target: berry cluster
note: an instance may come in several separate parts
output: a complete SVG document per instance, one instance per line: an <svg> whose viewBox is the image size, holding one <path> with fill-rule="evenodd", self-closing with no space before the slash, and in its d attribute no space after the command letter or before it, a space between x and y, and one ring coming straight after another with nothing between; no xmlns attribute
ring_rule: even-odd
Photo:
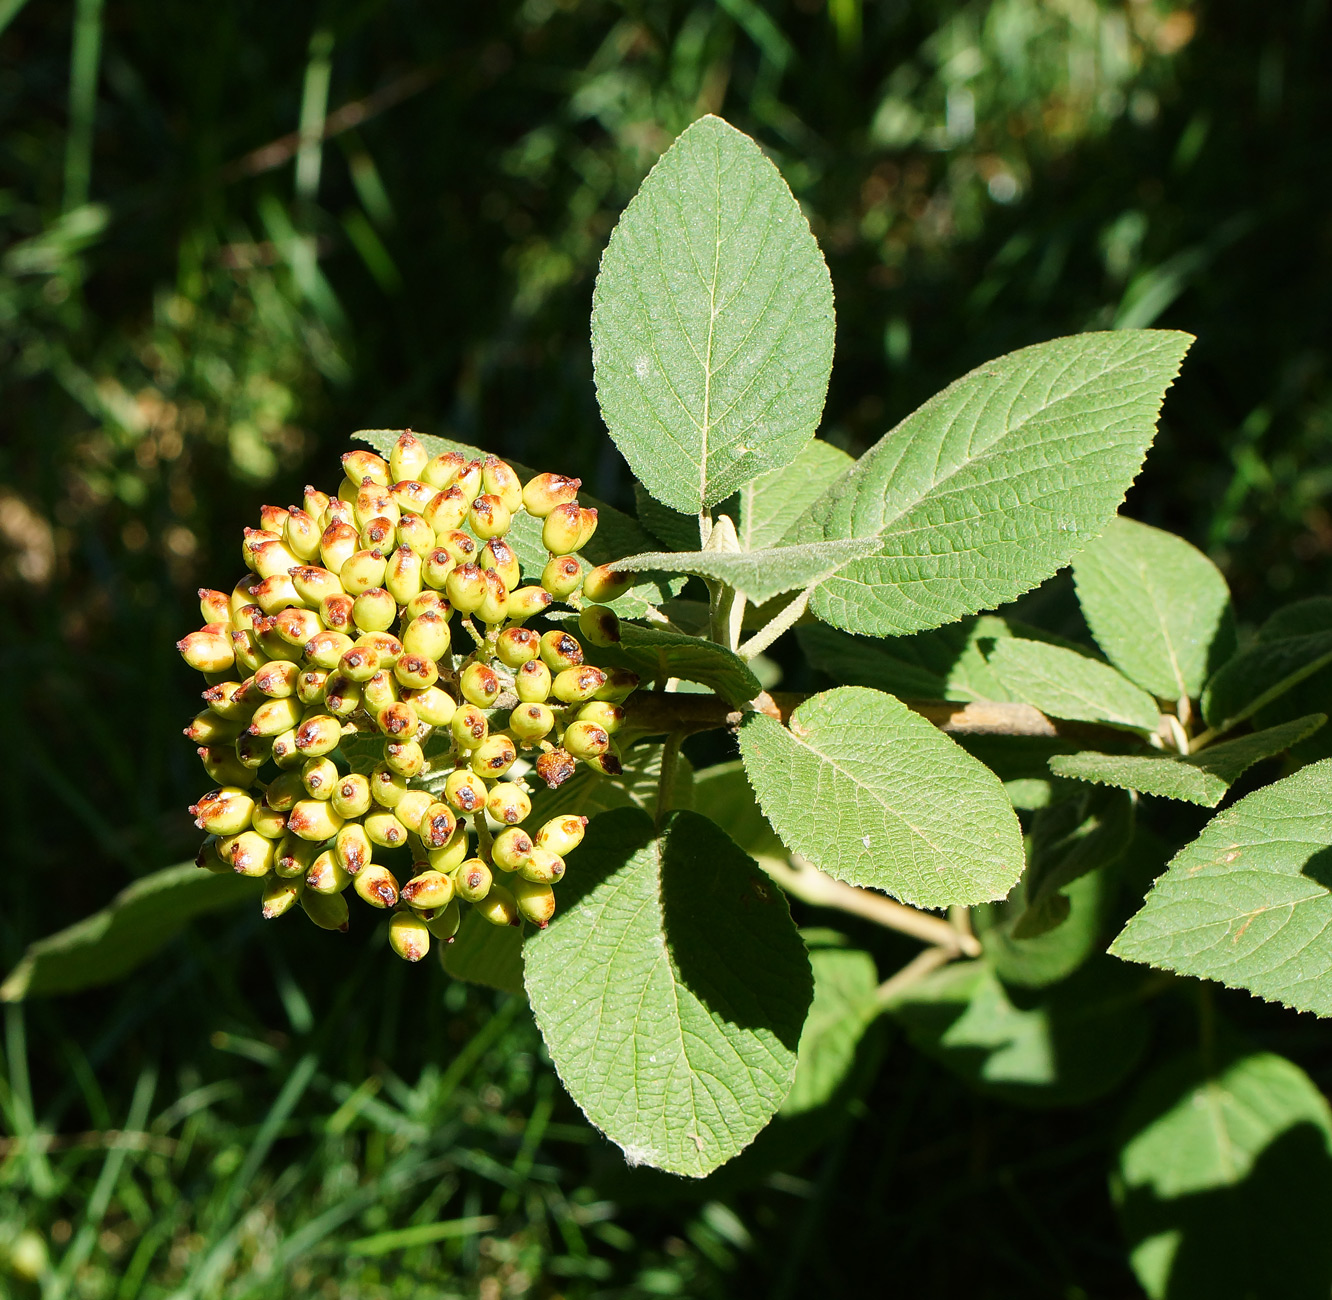
<svg viewBox="0 0 1332 1300"><path fill-rule="evenodd" d="M623 701L639 683L635 674L586 665L579 640L559 628L542 632L524 625L557 600L582 608L578 627L589 641L606 646L619 638L616 615L595 601L614 599L629 583L603 566L585 572L577 553L597 528L597 512L578 504L579 479L541 473L523 485L512 467L492 456L471 461L452 451L431 458L419 440L404 432L387 459L361 449L342 456L345 479L333 499L307 486L302 507L263 507L259 529L245 529L243 556L247 571L230 592L200 590L204 627L177 643L183 658L207 677L206 706L185 731L217 786L190 809L207 835L199 865L264 878L263 915L276 918L298 904L321 928L348 928L347 886L373 907L392 910L390 946L406 960L420 960L434 938L452 939L465 901L495 925L548 924L568 852L581 841L586 818L559 815L529 834L530 797L520 773L534 770L552 789L570 776L579 760L607 775L621 771L612 737L624 721ZM537 518L548 557L539 585L521 585L519 560L506 535L520 512ZM378 852L410 861L410 876L402 886ZM467 638L465 654L455 652L454 614Z"/></svg>

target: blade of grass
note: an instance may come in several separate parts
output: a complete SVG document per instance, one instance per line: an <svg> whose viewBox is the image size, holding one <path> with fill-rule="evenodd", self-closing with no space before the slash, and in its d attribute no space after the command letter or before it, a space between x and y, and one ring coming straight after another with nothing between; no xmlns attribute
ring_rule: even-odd
<svg viewBox="0 0 1332 1300"><path fill-rule="evenodd" d="M378 1255L453 1238L464 1237L492 1230L499 1225L499 1217L494 1215L478 1215L381 1233L352 1242L347 1249L348 1255Z"/></svg>
<svg viewBox="0 0 1332 1300"><path fill-rule="evenodd" d="M93 134L101 45L103 0L77 0L70 65L70 82L68 108L69 119L65 154L63 211L67 213L82 206L88 201L91 177Z"/></svg>

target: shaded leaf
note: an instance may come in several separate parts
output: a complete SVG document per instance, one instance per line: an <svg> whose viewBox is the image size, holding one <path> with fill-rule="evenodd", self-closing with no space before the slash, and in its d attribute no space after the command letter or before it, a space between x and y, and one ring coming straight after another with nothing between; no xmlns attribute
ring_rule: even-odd
<svg viewBox="0 0 1332 1300"><path fill-rule="evenodd" d="M746 703L762 691L761 685L747 664L731 651L718 644L675 632L622 623L620 643L609 647L584 646L587 661L602 667L617 667L629 669L639 674L645 686L674 677L703 684L736 706Z"/></svg>
<svg viewBox="0 0 1332 1300"><path fill-rule="evenodd" d="M452 978L520 995L524 994L523 975L524 931L522 927L492 925L469 906L463 908L463 916L458 930L451 943L437 943L441 965Z"/></svg>
<svg viewBox="0 0 1332 1300"><path fill-rule="evenodd" d="M1247 714L1254 702L1283 684L1287 692L1325 666L1332 663L1332 630L1259 641L1224 664L1207 684L1201 699L1203 717L1209 726L1220 727Z"/></svg>

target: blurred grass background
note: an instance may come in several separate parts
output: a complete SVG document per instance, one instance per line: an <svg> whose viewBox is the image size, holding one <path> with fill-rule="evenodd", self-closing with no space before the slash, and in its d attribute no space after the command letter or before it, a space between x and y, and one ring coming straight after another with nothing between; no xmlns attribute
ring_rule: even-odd
<svg viewBox="0 0 1332 1300"><path fill-rule="evenodd" d="M597 259L618 213L662 148L699 113L717 110L768 146L808 212L832 266L840 331L824 436L855 452L970 365L1022 344L1089 327L1171 325L1199 335L1129 509L1202 545L1226 568L1245 618L1326 586L1332 480L1332 189L1327 0L1260 5L1234 0L558 0L419 6L377 0L189 5L169 0L0 0L0 578L4 753L0 960L103 903L131 878L194 853L188 805L202 775L179 729L198 705L172 643L199 621L193 589L235 577L239 528L310 480L328 486L350 430L411 425L585 477L599 495L629 506L632 486L596 412L586 328ZM747 1185L683 1190L625 1176L558 1087L527 1017L503 998L388 959L381 934L338 942L297 923L263 933L255 916L206 919L123 986L6 1012L0 1111L0 1294L57 1296L522 1295L799 1295L818 1285L856 1294L1106 1297L1136 1294L1103 1193L1110 1118L1099 1112L1025 1115L975 1097L903 1048L827 1143ZM911 952L889 936L856 933L889 971Z"/></svg>

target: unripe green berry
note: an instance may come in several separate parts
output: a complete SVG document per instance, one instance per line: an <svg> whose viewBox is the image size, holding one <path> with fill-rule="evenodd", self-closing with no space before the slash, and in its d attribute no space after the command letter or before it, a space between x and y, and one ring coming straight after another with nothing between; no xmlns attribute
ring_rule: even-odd
<svg viewBox="0 0 1332 1300"><path fill-rule="evenodd" d="M329 758L315 757L306 762L301 769L301 778L306 792L311 798L330 799L336 790L339 780L338 768Z"/></svg>
<svg viewBox="0 0 1332 1300"><path fill-rule="evenodd" d="M353 888L361 899L372 906L379 908L393 908L398 903L399 893L397 880L389 870L380 864L371 863L353 877Z"/></svg>
<svg viewBox="0 0 1332 1300"><path fill-rule="evenodd" d="M488 589L484 572L476 564L466 563L458 566L448 575L444 589L448 600L453 608L466 615L476 612L487 598Z"/></svg>
<svg viewBox="0 0 1332 1300"><path fill-rule="evenodd" d="M201 614L205 623L229 623L231 615L230 598L226 593L212 589L199 588L197 593L199 597Z"/></svg>
<svg viewBox="0 0 1332 1300"><path fill-rule="evenodd" d="M620 704L640 685L640 676L629 670L616 668L609 671L606 682L595 694L595 699Z"/></svg>
<svg viewBox="0 0 1332 1300"><path fill-rule="evenodd" d="M258 737L245 732L236 738L234 748L238 761L247 768L256 769L260 767L271 758L272 746L272 738Z"/></svg>
<svg viewBox="0 0 1332 1300"><path fill-rule="evenodd" d="M324 597L319 606L319 616L328 630L350 634L356 629L353 618L354 598L345 593Z"/></svg>
<svg viewBox="0 0 1332 1300"><path fill-rule="evenodd" d="M345 594L338 576L330 570L314 565L300 565L293 569L289 575L296 591L306 606L316 610L326 597Z"/></svg>
<svg viewBox="0 0 1332 1300"><path fill-rule="evenodd" d="M292 696L268 699L256 709L248 728L250 734L258 736L275 736L293 728L299 721L303 710L299 701Z"/></svg>
<svg viewBox="0 0 1332 1300"><path fill-rule="evenodd" d="M581 485L581 480L553 473L543 473L535 476L523 487L521 501L528 513L538 518L545 518L558 506L573 502Z"/></svg>
<svg viewBox="0 0 1332 1300"><path fill-rule="evenodd" d="M339 572L340 579L346 592L354 597L370 590L382 587L388 563L378 550L358 550L343 565Z"/></svg>
<svg viewBox="0 0 1332 1300"><path fill-rule="evenodd" d="M467 498L469 502L482 492L482 461L478 459L467 462L459 472L457 479L457 485Z"/></svg>
<svg viewBox="0 0 1332 1300"><path fill-rule="evenodd" d="M234 739L247 729L245 721L239 718L225 719L220 717L210 709L205 709L194 717L189 726L183 730L183 734L190 740L207 745L218 745Z"/></svg>
<svg viewBox="0 0 1332 1300"><path fill-rule="evenodd" d="M346 819L358 818L368 811L372 803L369 780L361 773L350 773L337 779L332 793L331 801L336 812Z"/></svg>
<svg viewBox="0 0 1332 1300"><path fill-rule="evenodd" d="M470 769L479 776L489 780L495 780L504 775L517 759L517 751L512 739L502 733L493 733L470 754Z"/></svg>
<svg viewBox="0 0 1332 1300"><path fill-rule="evenodd" d="M584 665L563 670L556 675L552 684L552 693L555 698L566 704L580 703L590 700L605 684L609 675L604 671L591 665Z"/></svg>
<svg viewBox="0 0 1332 1300"><path fill-rule="evenodd" d="M297 698L302 704L307 706L315 704L323 700L330 674L327 670L314 668L300 673L297 680Z"/></svg>
<svg viewBox="0 0 1332 1300"><path fill-rule="evenodd" d="M429 910L442 909L452 901L454 894L454 882L448 874L431 869L426 869L402 886L401 899L414 909Z"/></svg>
<svg viewBox="0 0 1332 1300"><path fill-rule="evenodd" d="M269 504L265 504L260 507L260 531L270 533L278 537L282 536L289 513L285 508Z"/></svg>
<svg viewBox="0 0 1332 1300"><path fill-rule="evenodd" d="M259 644L258 639L251 630L234 629L231 634L231 639L236 666L240 669L251 673L268 661L268 657Z"/></svg>
<svg viewBox="0 0 1332 1300"><path fill-rule="evenodd" d="M623 595L632 587L635 580L634 575L615 572L610 565L601 565L591 569L583 576L583 594L586 599L597 602L607 602L612 601Z"/></svg>
<svg viewBox="0 0 1332 1300"><path fill-rule="evenodd" d="M283 915L298 903L302 887L297 881L274 877L266 883L262 895L262 914L265 919L275 919Z"/></svg>
<svg viewBox="0 0 1332 1300"><path fill-rule="evenodd" d="M512 521L512 514L499 497L493 494L485 493L476 497L472 503L467 516L468 525L477 538L484 541L493 538L500 537L507 533Z"/></svg>
<svg viewBox="0 0 1332 1300"><path fill-rule="evenodd" d="M427 553L423 560L422 578L427 587L437 590L445 589L449 574L457 567L458 562L448 551L440 546Z"/></svg>
<svg viewBox="0 0 1332 1300"><path fill-rule="evenodd" d="M541 579L541 585L552 597L563 600L578 590L582 582L583 574L582 566L577 557L572 555L552 557L544 567Z"/></svg>
<svg viewBox="0 0 1332 1300"><path fill-rule="evenodd" d="M419 727L419 721L412 705L399 701L382 708L374 718L381 732L387 736L405 740L414 739Z"/></svg>
<svg viewBox="0 0 1332 1300"><path fill-rule="evenodd" d="M546 928L555 912L556 904L553 891L548 884L538 883L522 878L515 878L512 886L517 910L522 917L542 929Z"/></svg>
<svg viewBox="0 0 1332 1300"><path fill-rule="evenodd" d="M626 713L622 706L595 699L584 704L577 713L578 720L595 723L610 735L614 735L624 724Z"/></svg>
<svg viewBox="0 0 1332 1300"><path fill-rule="evenodd" d="M362 477L353 477L348 473L339 485L338 490L338 500L350 507L354 503L362 482Z"/></svg>
<svg viewBox="0 0 1332 1300"><path fill-rule="evenodd" d="M581 531L576 549L580 551L585 548L594 535L598 525L598 511L594 508L581 508L580 513L580 519Z"/></svg>
<svg viewBox="0 0 1332 1300"><path fill-rule="evenodd" d="M264 794L264 802L277 811L282 812L289 812L296 802L307 795L301 773L294 771L283 773L270 782Z"/></svg>
<svg viewBox="0 0 1332 1300"><path fill-rule="evenodd" d="M416 830L426 850L442 848L448 844L457 828L458 822L453 812L442 802L432 801L423 814Z"/></svg>
<svg viewBox="0 0 1332 1300"><path fill-rule="evenodd" d="M237 786L223 786L207 793L188 810L195 816L195 823L198 828L215 835L225 836L238 834L248 827L255 807L255 800L243 789Z"/></svg>
<svg viewBox="0 0 1332 1300"><path fill-rule="evenodd" d="M424 918L433 937L443 943L451 942L458 929L461 921L461 910L457 899L431 918Z"/></svg>
<svg viewBox="0 0 1332 1300"><path fill-rule="evenodd" d="M481 708L488 708L493 706L501 691L501 683L497 674L488 666L479 662L473 662L465 668L459 678L459 691L464 699Z"/></svg>
<svg viewBox="0 0 1332 1300"><path fill-rule="evenodd" d="M393 634L385 631L365 631L358 636L356 645L374 647L379 655L381 669L391 670L404 651L402 644Z"/></svg>
<svg viewBox="0 0 1332 1300"><path fill-rule="evenodd" d="M325 685L324 698L325 707L335 716L342 718L349 718L361 705L362 691L360 685L344 673L336 672L330 675Z"/></svg>
<svg viewBox="0 0 1332 1300"><path fill-rule="evenodd" d="M425 763L424 751L419 743L414 740L397 742L387 742L384 751L384 762L392 771L408 779L416 776L424 769Z"/></svg>
<svg viewBox="0 0 1332 1300"><path fill-rule="evenodd" d="M468 836L464 825L460 823L446 845L440 849L427 849L427 859L432 869L447 872L451 871L468 856Z"/></svg>
<svg viewBox="0 0 1332 1300"><path fill-rule="evenodd" d="M319 552L322 566L335 574L340 574L342 568L360 548L360 539L357 530L349 524L341 521L328 524L321 536Z"/></svg>
<svg viewBox="0 0 1332 1300"><path fill-rule="evenodd" d="M296 729L295 747L307 758L316 758L329 753L338 747L341 737L341 722L334 716L322 713L303 720Z"/></svg>
<svg viewBox="0 0 1332 1300"><path fill-rule="evenodd" d="M317 843L334 837L343 824L343 819L331 805L331 801L305 799L297 802L288 814L287 829L302 839Z"/></svg>
<svg viewBox="0 0 1332 1300"><path fill-rule="evenodd" d="M251 830L269 840L279 841L284 837L286 830L286 814L270 806L262 799L257 804L251 818Z"/></svg>
<svg viewBox="0 0 1332 1300"><path fill-rule="evenodd" d="M514 688L519 700L524 703L543 703L549 696L552 683L552 675L550 670L542 660L538 659L525 663L514 675Z"/></svg>
<svg viewBox="0 0 1332 1300"><path fill-rule="evenodd" d="M420 790L407 790L394 809L395 816L413 833L417 833L426 814L435 803L434 797L428 792Z"/></svg>
<svg viewBox="0 0 1332 1300"><path fill-rule="evenodd" d="M289 550L301 560L307 562L318 555L321 530L316 520L305 511L297 507L292 507L289 511L283 528L283 540Z"/></svg>
<svg viewBox="0 0 1332 1300"><path fill-rule="evenodd" d="M404 431L397 440L389 455L389 468L392 481L418 478L430 460L429 454L422 443L409 431Z"/></svg>
<svg viewBox="0 0 1332 1300"><path fill-rule="evenodd" d="M557 506L546 516L542 531L542 542L548 552L555 556L570 555L579 549L583 528L582 509L575 500Z"/></svg>
<svg viewBox="0 0 1332 1300"><path fill-rule="evenodd" d="M482 461L482 485L486 493L496 496L511 514L519 510L523 500L523 488L517 474L509 465L491 454Z"/></svg>
<svg viewBox="0 0 1332 1300"><path fill-rule="evenodd" d="M402 656L394 668L394 674L400 685L409 690L422 690L434 685L439 677L439 670L435 660L418 655L407 653Z"/></svg>
<svg viewBox="0 0 1332 1300"><path fill-rule="evenodd" d="M387 487L373 483L363 483L353 504L356 523L363 532L374 520L383 519L387 521L391 530L401 516L401 511Z"/></svg>
<svg viewBox="0 0 1332 1300"><path fill-rule="evenodd" d="M449 451L432 458L417 476L429 485L441 490L452 485L467 462L465 457L456 452Z"/></svg>
<svg viewBox="0 0 1332 1300"><path fill-rule="evenodd" d="M454 566L476 562L477 558L477 541L459 528L437 532L437 543L452 559Z"/></svg>
<svg viewBox="0 0 1332 1300"><path fill-rule="evenodd" d="M395 912L390 922L389 933L390 945L395 954L407 961L416 962L424 958L429 950L431 939L430 932L424 921L409 912Z"/></svg>
<svg viewBox="0 0 1332 1300"><path fill-rule="evenodd" d="M338 671L354 682L363 684L380 671L381 666L379 650L373 645L362 645L353 643L345 649L337 665Z"/></svg>
<svg viewBox="0 0 1332 1300"><path fill-rule="evenodd" d="M339 863L349 876L354 877L363 871L372 861L373 853L371 842L363 825L357 822L348 822L341 827L337 833L333 850L337 857Z"/></svg>
<svg viewBox="0 0 1332 1300"><path fill-rule="evenodd" d="M303 878L320 851L318 845L304 840L289 831L277 847L274 863L274 870L280 878Z"/></svg>
<svg viewBox="0 0 1332 1300"><path fill-rule="evenodd" d="M281 540L273 539L263 541L249 551L248 567L262 579L268 579L278 576L285 578L291 568L298 565L302 562Z"/></svg>
<svg viewBox="0 0 1332 1300"><path fill-rule="evenodd" d="M366 834L372 843L387 848L397 848L406 843L408 833L407 829L392 812L384 811L367 815L363 822Z"/></svg>
<svg viewBox="0 0 1332 1300"><path fill-rule="evenodd" d="M412 704L416 711L419 719L428 726L439 727L449 725L457 707L455 701L448 693L438 686L432 686L422 690L410 690L404 692L403 699Z"/></svg>
<svg viewBox="0 0 1332 1300"><path fill-rule="evenodd" d="M396 536L398 517L390 517L386 515L377 515L368 519L360 526L359 537L362 550L377 551L387 559L396 546Z"/></svg>
<svg viewBox="0 0 1332 1300"><path fill-rule="evenodd" d="M386 487L394 480L388 462L374 452L362 449L357 449L343 454L341 458L342 468L347 479L354 485L361 485L367 478L373 483Z"/></svg>
<svg viewBox="0 0 1332 1300"><path fill-rule="evenodd" d="M440 659L448 652L451 642L451 635L447 612L429 609L422 612L408 623L402 634L402 642L405 653L436 661Z"/></svg>
<svg viewBox="0 0 1332 1300"><path fill-rule="evenodd" d="M538 657L540 646L540 636L533 630L522 627L510 627L501 632L496 641L496 655L507 667L516 669Z"/></svg>
<svg viewBox="0 0 1332 1300"><path fill-rule="evenodd" d="M398 775L385 765L380 763L369 776L370 791L374 802L382 807L393 809L408 790L406 779Z"/></svg>
<svg viewBox="0 0 1332 1300"><path fill-rule="evenodd" d="M304 888L300 894L299 901L302 909L313 923L323 929L344 932L349 929L349 911L345 897L340 893L329 895L323 894Z"/></svg>
<svg viewBox="0 0 1332 1300"><path fill-rule="evenodd" d="M554 728L555 718L552 709L545 703L520 704L509 715L508 728L521 742L532 744L544 738Z"/></svg>
<svg viewBox="0 0 1332 1300"><path fill-rule="evenodd" d="M421 557L407 546L399 546L390 557L384 582L385 587L399 605L404 605L421 592L423 585L423 563Z"/></svg>
<svg viewBox="0 0 1332 1300"><path fill-rule="evenodd" d="M543 612L552 602L551 595L540 587L528 585L510 592L507 605L507 617L511 622L520 624L525 620Z"/></svg>
<svg viewBox="0 0 1332 1300"><path fill-rule="evenodd" d="M500 575L493 571L483 571L486 583L486 594L475 615L486 625L493 627L505 622L508 617L509 602L510 598L508 589Z"/></svg>
<svg viewBox="0 0 1332 1300"><path fill-rule="evenodd" d="M259 879L270 873L275 859L275 842L253 830L247 830L222 840L219 846L222 858L229 863L237 874Z"/></svg>
<svg viewBox="0 0 1332 1300"><path fill-rule="evenodd" d="M230 785L240 787L247 787L255 781L256 773L240 762L233 747L225 744L212 746L200 746L197 752L211 781L219 785Z"/></svg>
<svg viewBox="0 0 1332 1300"><path fill-rule="evenodd" d="M489 867L480 858L473 858L460 863L452 872L452 881L457 895L461 900L474 903L484 899L491 889L493 878Z"/></svg>
<svg viewBox="0 0 1332 1300"><path fill-rule="evenodd" d="M402 617L404 628L420 615L428 610L433 610L446 619L451 611L437 590L424 590L416 596L404 606Z"/></svg>
<svg viewBox="0 0 1332 1300"><path fill-rule="evenodd" d="M607 647L618 644L621 638L619 619L614 611L603 605L589 605L582 610L579 617L579 628L585 640L596 646Z"/></svg>
<svg viewBox="0 0 1332 1300"><path fill-rule="evenodd" d="M296 746L296 731L294 727L271 738L270 756L275 764L283 770L301 766L308 756Z"/></svg>
<svg viewBox="0 0 1332 1300"><path fill-rule="evenodd" d="M447 777L444 789L444 800L455 813L472 813L484 808L488 793L485 782L471 770L456 770Z"/></svg>
<svg viewBox="0 0 1332 1300"><path fill-rule="evenodd" d="M253 603L252 590L261 581L256 575L246 572L234 585L228 599L233 623L237 622L236 616L240 610Z"/></svg>
<svg viewBox="0 0 1332 1300"><path fill-rule="evenodd" d="M296 664L288 661L273 661L258 668L252 679L254 690L264 697L270 699L288 699L296 696L301 671ZM256 709L262 701L256 702ZM252 720L255 710L251 710Z"/></svg>
<svg viewBox="0 0 1332 1300"><path fill-rule="evenodd" d="M518 874L528 881L550 885L562 879L566 870L566 865L561 855L542 845L534 844L532 851L518 868Z"/></svg>
<svg viewBox="0 0 1332 1300"><path fill-rule="evenodd" d="M623 771L622 763L619 755L612 742L611 748L605 753L591 756L584 760L591 769L601 775L612 777L619 777Z"/></svg>
<svg viewBox="0 0 1332 1300"><path fill-rule="evenodd" d="M189 634L177 642L177 648L188 665L200 672L213 673L223 672L233 668L235 661L235 653L229 632L200 630Z"/></svg>
<svg viewBox="0 0 1332 1300"><path fill-rule="evenodd" d="M485 713L476 705L466 703L459 707L453 715L450 725L451 732L455 742L461 749L470 751L476 748L486 740L489 734L489 727Z"/></svg>
<svg viewBox="0 0 1332 1300"><path fill-rule="evenodd" d="M471 500L459 485L455 484L435 494L423 513L423 519L432 529L437 539L448 533L459 530L467 518Z"/></svg>
<svg viewBox="0 0 1332 1300"><path fill-rule="evenodd" d="M542 825L534 837L535 843L541 847L562 856L570 852L580 844L583 840L588 819L584 816L572 814L564 814L551 819Z"/></svg>
<svg viewBox="0 0 1332 1300"><path fill-rule="evenodd" d="M384 632L392 627L397 617L397 604L394 596L383 587L375 586L360 593L354 599L352 618L355 625L361 632Z"/></svg>
<svg viewBox="0 0 1332 1300"><path fill-rule="evenodd" d="M521 919L513 893L503 885L493 884L487 896L473 907L487 921L497 926L517 926L521 924Z"/></svg>
<svg viewBox="0 0 1332 1300"><path fill-rule="evenodd" d="M304 489L302 506L304 510L313 518L317 520L330 503L330 498L323 492L307 484Z"/></svg>
<svg viewBox="0 0 1332 1300"><path fill-rule="evenodd" d="M542 661L549 667L552 673L557 673L583 664L584 658L582 647L576 639L563 630L553 629L542 635L540 643L540 653Z"/></svg>
<svg viewBox="0 0 1332 1300"><path fill-rule="evenodd" d="M362 684L362 706L376 719L383 710L398 701L400 697L400 689L391 671L381 668Z"/></svg>
<svg viewBox="0 0 1332 1300"><path fill-rule="evenodd" d="M396 527L395 535L398 545L410 549L423 563L425 558L437 545L434 530L419 513L405 514Z"/></svg>
<svg viewBox="0 0 1332 1300"><path fill-rule="evenodd" d="M244 682L224 681L210 686L201 693L201 697L206 701L209 709L218 716L227 719L248 721L262 699L252 676L246 678Z"/></svg>
<svg viewBox="0 0 1332 1300"><path fill-rule="evenodd" d="M500 781L493 786L488 794L486 807L488 815L494 820L502 825L515 826L526 819L531 813L531 801L522 787L510 781Z"/></svg>
<svg viewBox="0 0 1332 1300"><path fill-rule="evenodd" d="M350 882L351 876L342 866L334 852L330 850L325 850L319 854L307 873L304 881L306 888L322 894L331 894L340 893Z"/></svg>
<svg viewBox="0 0 1332 1300"><path fill-rule="evenodd" d="M511 872L516 870L526 861L534 846L531 837L520 826L512 826L497 834L493 841L491 857L495 865L504 871Z"/></svg>
<svg viewBox="0 0 1332 1300"><path fill-rule="evenodd" d="M211 834L205 837L195 858L196 867L206 870L214 874L231 874L232 870L229 864L222 860L218 846L220 842L218 837Z"/></svg>
<svg viewBox="0 0 1332 1300"><path fill-rule="evenodd" d="M264 579L251 591L255 602L263 613L274 617L284 609L292 607L301 607L302 603L288 574L284 572ZM256 619L256 630L259 625Z"/></svg>

